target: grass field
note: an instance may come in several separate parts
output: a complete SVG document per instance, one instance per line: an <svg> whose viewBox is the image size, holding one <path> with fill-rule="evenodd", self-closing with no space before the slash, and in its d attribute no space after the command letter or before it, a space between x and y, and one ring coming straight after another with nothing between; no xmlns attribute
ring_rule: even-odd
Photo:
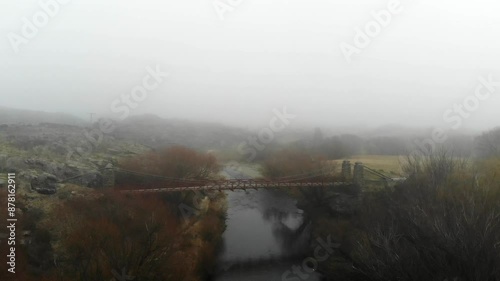
<svg viewBox="0 0 500 281"><path fill-rule="evenodd" d="M401 165L399 156L377 155L357 155L345 159L339 160L335 160L338 166L338 169L340 169L343 160L350 160L353 166L355 162L362 162L366 166L388 176L402 176L402 172L400 166Z"/></svg>

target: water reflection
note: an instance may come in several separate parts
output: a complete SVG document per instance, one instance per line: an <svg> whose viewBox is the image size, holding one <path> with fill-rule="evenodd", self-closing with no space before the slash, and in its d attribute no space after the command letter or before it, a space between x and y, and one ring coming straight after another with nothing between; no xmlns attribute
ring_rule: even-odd
<svg viewBox="0 0 500 281"><path fill-rule="evenodd" d="M296 207L296 202L282 191L262 190L232 191L227 193L228 199L228 205L227 228L223 236L224 245L218 261L219 267L219 276L216 280L281 280L281 275L294 264L299 263L303 259L309 243L309 221L304 217L303 212ZM311 276L312 280L320 280L315 276Z"/></svg>

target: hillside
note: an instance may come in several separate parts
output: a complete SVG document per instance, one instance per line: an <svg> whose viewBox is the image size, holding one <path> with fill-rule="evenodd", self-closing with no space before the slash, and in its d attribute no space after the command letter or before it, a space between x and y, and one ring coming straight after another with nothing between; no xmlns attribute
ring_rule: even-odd
<svg viewBox="0 0 500 281"><path fill-rule="evenodd" d="M0 124L30 124L34 125L42 123L51 123L62 124L77 125L81 125L85 124L85 121L79 118L69 114L63 113L57 113L31 110L17 109L6 107L0 106Z"/></svg>

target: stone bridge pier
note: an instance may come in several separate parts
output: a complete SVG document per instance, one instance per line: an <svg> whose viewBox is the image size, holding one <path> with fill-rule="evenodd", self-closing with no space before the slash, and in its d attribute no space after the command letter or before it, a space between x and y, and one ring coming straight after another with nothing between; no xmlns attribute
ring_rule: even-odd
<svg viewBox="0 0 500 281"><path fill-rule="evenodd" d="M364 167L362 162L355 162L355 164L353 169L352 171L352 166L350 161L346 160L344 160L342 164L342 168L341 173L342 180L346 182L352 179L353 184L359 186L359 187L363 186L364 182Z"/></svg>
<svg viewBox="0 0 500 281"><path fill-rule="evenodd" d="M350 180L351 180L351 173L352 175L351 165L350 161L346 160L345 159L342 163L342 165L341 176L343 181L346 182Z"/></svg>
<svg viewBox="0 0 500 281"><path fill-rule="evenodd" d="M109 163L104 167L103 173L102 174L104 179L103 186L103 187L108 188L114 187L115 185L115 177L114 168L113 164Z"/></svg>
<svg viewBox="0 0 500 281"><path fill-rule="evenodd" d="M353 183L358 186L360 187L364 185L364 167L362 163L363 162L356 162L354 167L353 178Z"/></svg>

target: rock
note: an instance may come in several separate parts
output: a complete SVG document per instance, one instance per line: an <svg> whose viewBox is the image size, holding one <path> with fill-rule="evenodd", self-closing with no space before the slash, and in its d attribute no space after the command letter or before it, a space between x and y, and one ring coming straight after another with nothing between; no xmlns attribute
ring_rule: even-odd
<svg viewBox="0 0 500 281"><path fill-rule="evenodd" d="M25 160L25 162L30 168L34 169L41 170L44 172L55 175L57 177L61 177L64 173L64 164L62 164L50 161L37 158L29 158Z"/></svg>
<svg viewBox="0 0 500 281"><path fill-rule="evenodd" d="M28 168L28 166L25 162L23 158L21 157L13 156L15 157L9 157L5 162L5 168L13 172L18 173Z"/></svg>
<svg viewBox="0 0 500 281"><path fill-rule="evenodd" d="M43 181L46 175L50 175L50 179L55 182L67 182L87 187L102 187L104 184L104 177L99 171L96 166L86 165L77 166L36 158L20 159L22 158L12 158L10 162L15 169L20 171L20 176L31 182L37 180L41 176Z"/></svg>
<svg viewBox="0 0 500 281"><path fill-rule="evenodd" d="M57 188L56 186L57 182L57 178L53 175L46 173L42 173L42 174L34 176L33 177L31 181L31 189L39 193L44 194L53 194L57 192Z"/></svg>
<svg viewBox="0 0 500 281"><path fill-rule="evenodd" d="M98 170L93 170L79 178L79 183L84 186L94 188L98 187L102 187L104 184L104 180L102 174L97 171Z"/></svg>
<svg viewBox="0 0 500 281"><path fill-rule="evenodd" d="M108 148L107 151L108 149L108 153L110 153L112 155L118 155L122 152L121 151L116 149Z"/></svg>

